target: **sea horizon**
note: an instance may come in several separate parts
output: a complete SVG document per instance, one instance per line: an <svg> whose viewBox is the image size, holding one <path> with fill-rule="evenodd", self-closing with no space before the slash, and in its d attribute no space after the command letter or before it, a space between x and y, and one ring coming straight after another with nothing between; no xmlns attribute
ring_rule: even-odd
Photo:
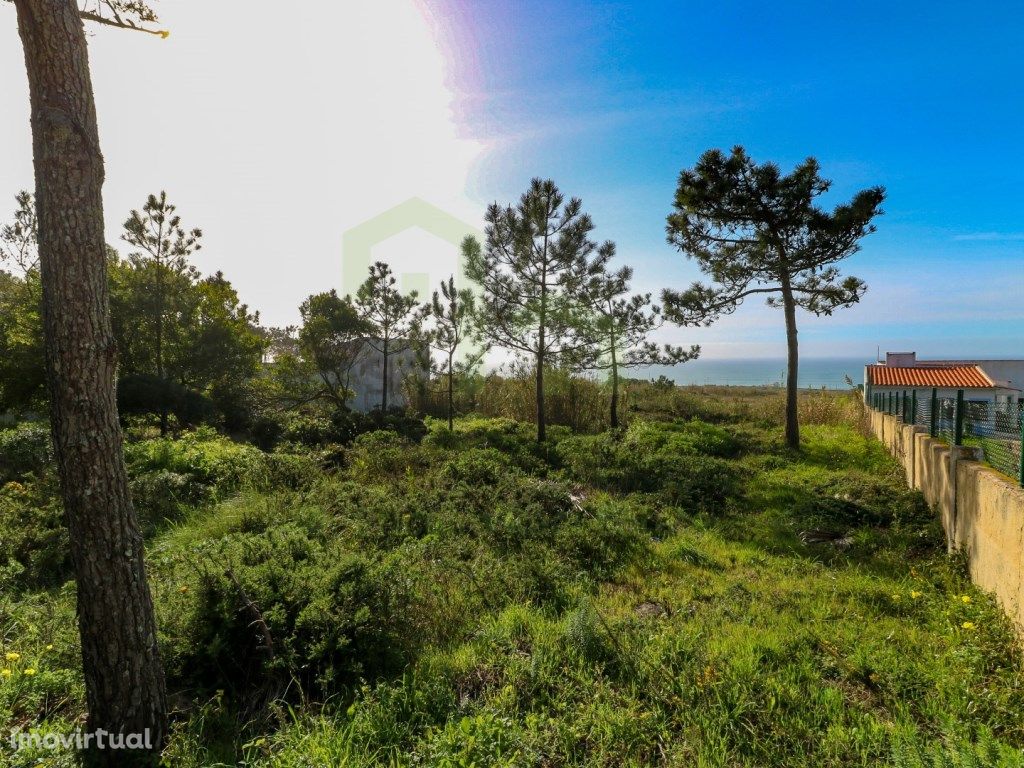
<svg viewBox="0 0 1024 768"><path fill-rule="evenodd" d="M787 361L785 357L764 357L760 358L702 358L672 366L653 366L635 369L623 374L631 378L656 379L663 375L681 386L704 385L739 386L784 386L786 381ZM847 357L816 357L800 358L797 384L802 388L848 389L847 376L856 384L863 382L863 366L874 362L873 358Z"/></svg>

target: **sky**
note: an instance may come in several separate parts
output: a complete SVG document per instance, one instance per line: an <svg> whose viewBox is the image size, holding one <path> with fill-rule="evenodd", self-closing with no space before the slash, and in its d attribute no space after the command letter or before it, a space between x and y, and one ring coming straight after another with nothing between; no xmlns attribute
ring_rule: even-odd
<svg viewBox="0 0 1024 768"><path fill-rule="evenodd" d="M657 294L665 287L683 288L700 276L695 264L665 243L664 226L678 174L709 148L742 144L757 161L775 161L785 170L812 155L835 184L822 203L831 206L875 184L887 188L884 217L843 269L870 284L863 302L828 318L799 317L804 357L873 357L877 348L936 357L1024 357L1024 189L1020 148L1024 123L1019 51L1024 35L1024 11L1018 3L620 2L505 0L388 0L273 4L260 0L163 0L155 5L170 38L91 28L90 52L107 173L105 196L108 241L117 248L122 221L150 192L165 188L188 226L204 228L204 248L194 259L202 272L222 270L267 325L295 323L303 297L330 288L351 291L343 278L343 233L407 200L418 197L472 226L479 226L486 203L514 201L534 176L552 177L566 194L580 197L596 222L595 237L617 241L620 263L635 267L635 290ZM0 202L32 184L27 88L12 6L0 3L0 88L7 98L0 120ZM664 327L660 340L702 345L706 358L780 357L786 353L781 313L752 301L709 329ZM404 270L426 271L435 283L452 271L456 256L452 245L416 228L375 245L372 254Z"/></svg>

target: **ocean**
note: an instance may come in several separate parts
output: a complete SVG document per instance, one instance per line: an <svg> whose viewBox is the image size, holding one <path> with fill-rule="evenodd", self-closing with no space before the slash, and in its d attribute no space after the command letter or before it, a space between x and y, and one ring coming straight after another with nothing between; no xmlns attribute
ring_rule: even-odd
<svg viewBox="0 0 1024 768"><path fill-rule="evenodd" d="M654 366L623 371L623 375L632 378L656 378L663 375L681 385L785 386L787 364L784 358L721 359L700 358L675 366ZM863 383L864 365L874 361L857 358L801 358L799 365L798 383L801 388L847 389L846 376L850 377L855 384Z"/></svg>

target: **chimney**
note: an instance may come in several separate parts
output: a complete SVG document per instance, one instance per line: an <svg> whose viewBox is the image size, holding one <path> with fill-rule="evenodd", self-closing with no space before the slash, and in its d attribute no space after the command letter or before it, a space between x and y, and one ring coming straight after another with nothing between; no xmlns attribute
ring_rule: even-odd
<svg viewBox="0 0 1024 768"><path fill-rule="evenodd" d="M892 367L916 367L917 363L916 358L916 352L896 352L898 353L887 352L885 364Z"/></svg>

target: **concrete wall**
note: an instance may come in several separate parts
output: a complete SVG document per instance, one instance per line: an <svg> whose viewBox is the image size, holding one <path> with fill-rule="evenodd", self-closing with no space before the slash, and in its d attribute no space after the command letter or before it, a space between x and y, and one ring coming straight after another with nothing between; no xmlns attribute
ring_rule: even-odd
<svg viewBox="0 0 1024 768"><path fill-rule="evenodd" d="M941 518L950 551L961 550L966 552L971 579L980 587L993 593L1024 638L1024 490L1015 482L973 460L974 454L971 449L951 447L931 437L921 428L902 424L896 417L868 409L870 430L903 465L909 486L921 490L925 498Z"/></svg>

